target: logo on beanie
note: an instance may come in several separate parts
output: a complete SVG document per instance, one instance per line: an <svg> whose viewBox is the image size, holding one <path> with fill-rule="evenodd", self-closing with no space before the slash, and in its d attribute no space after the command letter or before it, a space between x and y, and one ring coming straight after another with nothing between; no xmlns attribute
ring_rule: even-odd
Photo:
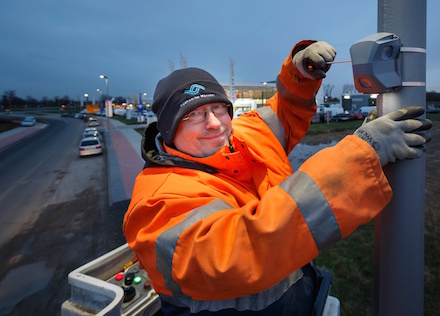
<svg viewBox="0 0 440 316"><path fill-rule="evenodd" d="M205 87L201 85L197 84L192 84L190 88L189 89L184 91L184 94L195 95L199 93L200 91L200 89L205 90Z"/></svg>

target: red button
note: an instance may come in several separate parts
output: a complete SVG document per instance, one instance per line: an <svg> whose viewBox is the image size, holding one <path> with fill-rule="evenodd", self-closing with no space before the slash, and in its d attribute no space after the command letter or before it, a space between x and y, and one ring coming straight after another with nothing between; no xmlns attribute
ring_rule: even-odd
<svg viewBox="0 0 440 316"><path fill-rule="evenodd" d="M115 276L115 280L117 281L121 281L122 280L124 276L123 273L119 273Z"/></svg>

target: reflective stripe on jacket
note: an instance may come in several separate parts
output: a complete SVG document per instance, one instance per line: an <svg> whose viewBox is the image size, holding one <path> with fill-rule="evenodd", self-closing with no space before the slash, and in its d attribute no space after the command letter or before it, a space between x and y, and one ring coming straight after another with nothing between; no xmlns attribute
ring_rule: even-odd
<svg viewBox="0 0 440 316"><path fill-rule="evenodd" d="M159 154L166 163L146 168L137 177L130 205L124 219L124 233L128 242L149 274L155 290L169 303L190 308L192 312L207 310L215 311L230 307L240 310L261 310L281 297L302 275L300 268L312 260L321 252L375 217L389 201L392 193L374 150L366 142L355 136L347 136L334 147L325 149L310 157L294 174L287 155L305 134L316 111L314 97L321 83L303 78L294 66L290 56L285 60L277 79L277 94L267 102L267 106L233 119L232 153L227 145L211 157L195 158L166 147L167 155ZM188 161L202 167L191 168L180 162ZM311 42L301 42L295 47L307 45ZM203 166L209 167L209 172L203 170Z"/></svg>

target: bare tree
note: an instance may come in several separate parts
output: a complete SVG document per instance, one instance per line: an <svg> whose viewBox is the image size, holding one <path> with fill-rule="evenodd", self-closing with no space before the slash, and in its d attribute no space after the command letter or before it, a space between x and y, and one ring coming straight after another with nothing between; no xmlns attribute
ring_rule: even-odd
<svg viewBox="0 0 440 316"><path fill-rule="evenodd" d="M185 56L180 52L180 65L182 69L183 67L183 69L188 67L187 60Z"/></svg>
<svg viewBox="0 0 440 316"><path fill-rule="evenodd" d="M16 95L15 90L8 90L4 92L3 98L3 102L5 102L5 100L8 104L10 109L12 108L13 102L16 98Z"/></svg>
<svg viewBox="0 0 440 316"><path fill-rule="evenodd" d="M332 98L331 97L332 91L334 87L334 85L329 84L325 84L321 86L323 86L324 97Z"/></svg>
<svg viewBox="0 0 440 316"><path fill-rule="evenodd" d="M356 90L353 84L344 84L342 89L342 93L345 94L351 94L356 92Z"/></svg>
<svg viewBox="0 0 440 316"><path fill-rule="evenodd" d="M169 61L169 65L170 73L174 72L175 68L175 64L174 61L170 60Z"/></svg>
<svg viewBox="0 0 440 316"><path fill-rule="evenodd" d="M32 96L28 95L26 98L26 103L31 107L36 107L36 106L38 103L38 101L34 98Z"/></svg>

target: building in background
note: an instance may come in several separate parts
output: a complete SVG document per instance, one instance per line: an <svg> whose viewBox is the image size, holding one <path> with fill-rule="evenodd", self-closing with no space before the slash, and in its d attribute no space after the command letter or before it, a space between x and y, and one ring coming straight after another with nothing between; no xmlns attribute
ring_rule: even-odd
<svg viewBox="0 0 440 316"><path fill-rule="evenodd" d="M376 105L377 94L345 94L341 96L341 104L344 109L344 110L351 111L358 111L363 107L375 107Z"/></svg>
<svg viewBox="0 0 440 316"><path fill-rule="evenodd" d="M274 81L269 82L253 83L234 83L235 95L235 99L254 99L259 107L263 106L267 100L273 96L276 92L276 86ZM233 100L230 94L230 83L221 83L229 99Z"/></svg>

